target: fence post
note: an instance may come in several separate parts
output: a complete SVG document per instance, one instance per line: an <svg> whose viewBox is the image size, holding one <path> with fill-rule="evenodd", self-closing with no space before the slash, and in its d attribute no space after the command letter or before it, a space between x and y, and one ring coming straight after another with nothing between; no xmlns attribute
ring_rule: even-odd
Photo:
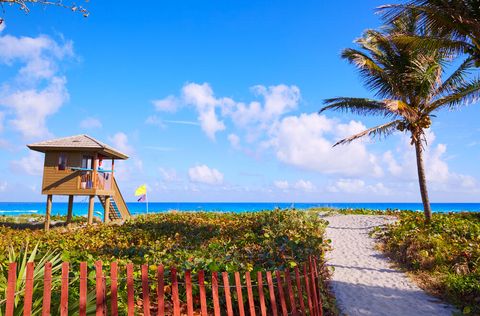
<svg viewBox="0 0 480 316"><path fill-rule="evenodd" d="M96 279L96 316L104 316L105 313L104 309L105 301L105 294L103 288L103 276L102 265L102 261L96 261L95 265Z"/></svg>
<svg viewBox="0 0 480 316"><path fill-rule="evenodd" d="M272 276L270 271L268 271L267 270L266 275L269 291L269 293L271 305L273 316L277 316L278 315L277 310L277 305L276 301L274 288Z"/></svg>
<svg viewBox="0 0 480 316"><path fill-rule="evenodd" d="M51 300L51 296L52 274L52 266L51 262L47 262L45 263L44 272L44 289L43 296L42 315L45 316L50 316Z"/></svg>
<svg viewBox="0 0 480 316"><path fill-rule="evenodd" d="M171 268L170 270L171 274L172 286L172 295L173 311L173 315L176 316L180 316L180 311L179 292L178 285L177 272L176 268Z"/></svg>
<svg viewBox="0 0 480 316"><path fill-rule="evenodd" d="M143 264L141 268L142 287L143 307L144 312L144 316L150 316L150 293L149 289L148 272L148 266L147 264Z"/></svg>
<svg viewBox="0 0 480 316"><path fill-rule="evenodd" d="M276 276L277 284L280 300L282 312L283 316L288 316L288 314L285 297L282 280L280 273L280 271L276 270L275 272Z"/></svg>
<svg viewBox="0 0 480 316"><path fill-rule="evenodd" d="M79 316L86 316L86 311L87 291L87 266L86 262L81 262L80 265L80 285L79 296L80 294L79 301Z"/></svg>
<svg viewBox="0 0 480 316"><path fill-rule="evenodd" d="M62 264L62 268L61 289L61 293L60 312L61 316L68 316L68 308L69 286L69 263L67 262L63 262Z"/></svg>
<svg viewBox="0 0 480 316"><path fill-rule="evenodd" d="M198 273L198 278L200 294L201 314L203 316L207 316L208 314L206 298L205 281L205 274L203 270L200 270Z"/></svg>
<svg viewBox="0 0 480 316"><path fill-rule="evenodd" d="M258 289L260 305L260 308L262 316L266 316L266 308L264 294L263 287L262 272L260 271L257 272Z"/></svg>
<svg viewBox="0 0 480 316"><path fill-rule="evenodd" d="M135 307L134 302L134 292L133 271L133 265L134 264L130 263L126 265L127 275L127 310L128 308L127 315L130 316L134 316Z"/></svg>
<svg viewBox="0 0 480 316"><path fill-rule="evenodd" d="M29 316L31 315L32 303L33 296L34 276L34 262L29 262L27 263L26 272L26 276L24 303L24 316Z"/></svg>
<svg viewBox="0 0 480 316"><path fill-rule="evenodd" d="M9 264L8 276L7 294L6 309L5 315L8 316L13 316L14 312L15 299L16 283L16 269L17 265L16 262L13 262Z"/></svg>
<svg viewBox="0 0 480 316"><path fill-rule="evenodd" d="M289 296L291 311L292 316L297 316L297 311L295 298L292 285L290 274L290 272L287 268L284 273L285 275L285 279Z"/></svg>
<svg viewBox="0 0 480 316"><path fill-rule="evenodd" d="M295 275L297 291L298 296L300 304L300 308L302 313L302 316L306 316L305 305L303 296L303 292L301 283L300 274L300 273L297 265L295 268Z"/></svg>
<svg viewBox="0 0 480 316"><path fill-rule="evenodd" d="M218 273L216 272L212 272L212 295L214 310L214 315L216 316L220 316L219 296L218 289Z"/></svg>
<svg viewBox="0 0 480 316"><path fill-rule="evenodd" d="M164 292L164 269L163 265L159 265L157 269L157 300L158 310L157 315L160 316L164 316L165 311Z"/></svg>
<svg viewBox="0 0 480 316"><path fill-rule="evenodd" d="M233 316L233 309L232 305L230 288L229 281L229 276L228 272L222 272L223 282L225 298L226 301L227 313L228 316Z"/></svg>
<svg viewBox="0 0 480 316"><path fill-rule="evenodd" d="M111 265L110 274L111 282L110 286L111 290L111 315L114 316L118 316L118 266L117 262L112 262Z"/></svg>
<svg viewBox="0 0 480 316"><path fill-rule="evenodd" d="M246 282L248 299L250 311L250 315L256 316L254 301L253 292L252 288L251 277L250 272L247 271L245 274L245 278Z"/></svg>
<svg viewBox="0 0 480 316"><path fill-rule="evenodd" d="M307 295L308 306L310 314L310 315L314 315L314 311L313 307L312 296L310 285L309 278L307 271L307 267L306 263L304 263L303 268L303 273Z"/></svg>
<svg viewBox="0 0 480 316"><path fill-rule="evenodd" d="M243 298L241 280L240 274L239 272L235 272L235 280L236 286L237 300L239 311L239 316L245 316L245 312Z"/></svg>
<svg viewBox="0 0 480 316"><path fill-rule="evenodd" d="M186 294L187 306L187 310L188 316L193 316L193 304L192 291L192 287L191 272L187 270L186 272L185 270L185 278Z"/></svg>

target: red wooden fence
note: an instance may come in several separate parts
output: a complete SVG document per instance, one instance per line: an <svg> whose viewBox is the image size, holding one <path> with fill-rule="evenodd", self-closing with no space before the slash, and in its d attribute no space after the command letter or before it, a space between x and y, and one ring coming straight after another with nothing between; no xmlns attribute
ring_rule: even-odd
<svg viewBox="0 0 480 316"><path fill-rule="evenodd" d="M124 308L127 315L177 315L209 315L272 316L303 315L322 316L321 287L323 283L318 274L317 260L313 257L302 266L294 268L293 275L289 270L258 272L254 279L248 271L243 277L238 271L232 274L223 271L220 278L218 272L213 272L207 280L205 271L200 271L195 275L188 271L183 272L184 279L179 280L176 268L170 268L170 282L164 279L165 271L163 265L156 268L156 281L148 278L149 265L141 265L140 283L135 288L134 269L133 264L126 264L126 279L120 279L117 262L111 263L109 277L103 273L101 260L95 263L95 284L93 288L92 281L88 282L87 263L80 263L79 292L79 316L87 315L87 286L95 290L96 300L95 310L97 316L116 315ZM19 294L23 301L23 315L31 316L34 282L34 264L28 262L25 275L17 277L17 264L11 262L8 273L8 286L5 300L0 299L5 305L5 316L13 316L15 311L15 296ZM61 269L60 304L57 309L52 308L52 268L50 262L45 265L43 280L44 289L43 293L42 316L54 314L68 315L68 305L70 278L69 263L64 262ZM126 280L126 306L119 304L119 280ZM16 283L18 278L25 278L25 289L16 294ZM194 296L193 288L197 289Z"/></svg>

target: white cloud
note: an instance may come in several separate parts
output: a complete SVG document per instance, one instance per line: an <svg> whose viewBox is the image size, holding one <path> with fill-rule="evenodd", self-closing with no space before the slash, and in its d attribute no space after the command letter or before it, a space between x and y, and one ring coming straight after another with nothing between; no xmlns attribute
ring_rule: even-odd
<svg viewBox="0 0 480 316"><path fill-rule="evenodd" d="M283 190L287 190L289 187L289 182L286 180L276 180L278 181L274 181L274 186L279 189Z"/></svg>
<svg viewBox="0 0 480 316"><path fill-rule="evenodd" d="M60 44L47 36L29 37L16 37L4 34L0 39L0 63L12 68L18 64L22 65L18 70L15 78L4 83L0 91L0 106L7 108L7 116L14 116L6 118L10 125L25 137L30 138L45 137L50 135L46 126L46 119L57 111L69 98L66 86L67 79L59 73L58 63L67 57L73 56L73 46L71 41Z"/></svg>
<svg viewBox="0 0 480 316"><path fill-rule="evenodd" d="M58 70L57 61L69 56L73 56L73 43L70 41L60 44L44 34L37 37L16 37L9 35L0 36L0 47L3 47L0 51L0 64L12 65L13 61L19 61L25 64L20 69L18 75L22 80L29 79L49 79L55 76Z"/></svg>
<svg viewBox="0 0 480 316"><path fill-rule="evenodd" d="M263 96L264 100L264 105L263 112L262 116L263 120L272 120L277 118L286 113L296 109L298 105L300 98L300 89L296 86L288 86L281 84L274 86L267 87L260 85L255 86L251 89L257 94Z"/></svg>
<svg viewBox="0 0 480 316"><path fill-rule="evenodd" d="M0 112L0 133L3 132L4 126L4 120L5 114L2 112Z"/></svg>
<svg viewBox="0 0 480 316"><path fill-rule="evenodd" d="M175 96L171 95L163 99L153 100L152 103L157 111L164 112L174 112L176 111L179 104L179 102Z"/></svg>
<svg viewBox="0 0 480 316"><path fill-rule="evenodd" d="M311 183L313 182L308 181L301 179L303 180L299 180L294 184L294 188L300 190L307 192L311 192L315 190L317 188Z"/></svg>
<svg viewBox="0 0 480 316"><path fill-rule="evenodd" d="M22 172L29 175L33 175L37 176L42 174L43 170L44 159L44 155L41 153L33 151L30 151L27 156L23 157L20 159L11 161L11 167L13 170Z"/></svg>
<svg viewBox="0 0 480 316"><path fill-rule="evenodd" d="M476 188L477 184L476 179L468 175L459 174L451 171L446 160L447 144L435 144L436 135L430 130L426 130L426 137L428 146L424 146L424 162L426 175L428 184L434 190L443 191L447 191ZM396 177L399 181L410 181L414 182L418 181L418 177L416 161L416 156L414 148L410 143L410 138L404 135L400 139L400 144L394 152L388 151L384 154L383 159L386 164L391 175Z"/></svg>
<svg viewBox="0 0 480 316"><path fill-rule="evenodd" d="M86 118L80 122L80 127L83 129L93 129L100 128L103 126L100 120L96 118L92 117L88 117Z"/></svg>
<svg viewBox="0 0 480 316"><path fill-rule="evenodd" d="M379 182L369 185L364 180L358 179L338 179L332 186L327 187L327 191L335 193L339 192L342 193L356 194L367 193L378 195L389 195L390 191L383 183Z"/></svg>
<svg viewBox="0 0 480 316"><path fill-rule="evenodd" d="M302 114L299 116L289 116L284 118L277 124L273 126L270 131L271 138L268 143L269 147L273 148L278 159L283 162L306 170L311 170L328 174L357 175L381 176L383 172L375 156L369 153L364 143L360 142L354 142L348 145L343 146L331 147L335 142L330 139L336 139L347 130L351 132L358 129L365 128L360 122L352 121L347 124L337 124L336 120L330 119L325 116L314 114Z"/></svg>
<svg viewBox="0 0 480 316"><path fill-rule="evenodd" d="M65 85L67 80L63 77L54 77L46 88L42 90L31 89L23 90L18 90L11 93L0 95L0 104L12 110L16 117L10 120L10 122L14 128L21 133L24 137L33 138L49 136L50 134L46 125L46 118L51 115L57 112L58 110L69 97Z"/></svg>
<svg viewBox="0 0 480 316"><path fill-rule="evenodd" d="M239 149L240 147L240 137L238 135L231 133L233 134L229 134L227 138L231 145L234 149Z"/></svg>
<svg viewBox="0 0 480 316"><path fill-rule="evenodd" d="M112 142L112 146L116 149L125 154L130 155L134 153L134 151L133 147L129 144L128 137L125 133L121 132L118 132L111 137L109 137L110 142Z"/></svg>
<svg viewBox="0 0 480 316"><path fill-rule="evenodd" d="M2 192L6 191L7 187L8 187L8 183L5 181L0 181L0 192ZM1 32L1 28L0 30Z"/></svg>
<svg viewBox="0 0 480 316"><path fill-rule="evenodd" d="M216 132L222 131L226 129L224 122L219 119L216 112L216 108L221 106L223 100L217 100L214 96L213 91L208 83L199 84L193 83L189 83L183 87L182 91L184 102L188 105L193 105L196 109L200 123L202 129L210 139L214 140Z"/></svg>
<svg viewBox="0 0 480 316"><path fill-rule="evenodd" d="M189 178L192 182L208 184L213 185L217 185L222 184L224 179L224 175L219 171L217 169L211 168L206 165L198 165L194 167L191 167L188 171Z"/></svg>
<svg viewBox="0 0 480 316"><path fill-rule="evenodd" d="M169 182L175 182L179 180L179 177L175 169L169 169L160 167L159 170L160 173L164 181Z"/></svg>

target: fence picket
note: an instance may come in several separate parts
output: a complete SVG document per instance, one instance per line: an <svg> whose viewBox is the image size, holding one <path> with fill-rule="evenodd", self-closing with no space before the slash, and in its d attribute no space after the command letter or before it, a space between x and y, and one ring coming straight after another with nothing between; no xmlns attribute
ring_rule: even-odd
<svg viewBox="0 0 480 316"><path fill-rule="evenodd" d="M143 306L143 310L144 316L150 316L150 293L148 275L148 264L143 264L141 267L141 272L142 290Z"/></svg>
<svg viewBox="0 0 480 316"><path fill-rule="evenodd" d="M271 273L272 272L268 271L266 273L267 282L269 290L269 294L272 312L273 316L278 316L277 307L273 282Z"/></svg>
<svg viewBox="0 0 480 316"><path fill-rule="evenodd" d="M15 295L16 287L16 280L17 276L16 273L17 264L14 262L9 264L8 275L8 279L7 292L6 299L7 297L5 315L8 316L13 316L14 312Z"/></svg>
<svg viewBox="0 0 480 316"><path fill-rule="evenodd" d="M163 265L159 265L157 269L157 306L158 304L157 316L164 316L165 314L165 309L164 290L164 286L165 288L164 281L164 269Z"/></svg>
<svg viewBox="0 0 480 316"><path fill-rule="evenodd" d="M25 285L24 306L24 311L23 315L26 316L31 316L32 302L33 297L34 277L34 262L28 262L27 265L26 270Z"/></svg>
<svg viewBox="0 0 480 316"><path fill-rule="evenodd" d="M246 283L247 289L248 298L250 313L250 315L254 316L256 315L255 310L254 300L252 288L250 272L247 271L245 274Z"/></svg>
<svg viewBox="0 0 480 316"><path fill-rule="evenodd" d="M266 316L266 308L264 294L263 287L262 272L258 270L257 275L258 289L260 305L260 308L262 316Z"/></svg>
<svg viewBox="0 0 480 316"><path fill-rule="evenodd" d="M319 310L317 290L316 282L314 273L313 266L311 258L309 258L309 265L310 277L310 281L312 289L312 297L314 302L313 306L315 315L319 316L321 313Z"/></svg>
<svg viewBox="0 0 480 316"><path fill-rule="evenodd" d="M279 293L280 303L282 311L282 315L284 316L288 316L288 312L287 309L285 296L280 271L276 270L275 272L276 276L278 291Z"/></svg>
<svg viewBox="0 0 480 316"><path fill-rule="evenodd" d="M306 262L303 266L303 275L305 283L305 285L307 293L307 297L308 307L310 315L314 315L314 311L313 307L312 296L309 279L307 271L307 267Z"/></svg>
<svg viewBox="0 0 480 316"><path fill-rule="evenodd" d="M235 282L236 286L237 300L239 312L239 316L245 316L245 312L243 298L242 287L240 274L239 272L235 272Z"/></svg>
<svg viewBox="0 0 480 316"><path fill-rule="evenodd" d="M208 316L207 305L206 297L205 282L205 274L203 270L200 270L198 273L198 278L200 294L201 314L203 316Z"/></svg>
<svg viewBox="0 0 480 316"><path fill-rule="evenodd" d="M103 276L102 265L102 261L96 261L95 265L96 281L96 316L104 316L105 295L103 287Z"/></svg>
<svg viewBox="0 0 480 316"><path fill-rule="evenodd" d="M79 304L79 316L86 316L86 312L87 292L87 266L86 262L81 262L80 265L80 275Z"/></svg>
<svg viewBox="0 0 480 316"><path fill-rule="evenodd" d="M220 316L220 305L219 301L218 284L218 274L217 272L213 272L212 275L212 296L214 308L214 315L216 316Z"/></svg>
<svg viewBox="0 0 480 316"><path fill-rule="evenodd" d="M318 290L318 301L320 316L323 316L323 306L322 299L320 291L321 287L321 280L320 280L317 267L318 267L318 265L316 257L314 255L313 260L314 268L316 281L316 285Z"/></svg>
<svg viewBox="0 0 480 316"><path fill-rule="evenodd" d="M110 274L110 279L111 305L111 315L114 316L118 316L118 266L117 262L113 262L111 263Z"/></svg>
<svg viewBox="0 0 480 316"><path fill-rule="evenodd" d="M69 263L67 262L63 262L62 265L61 289L60 313L61 316L67 316L68 314L68 307L69 285Z"/></svg>
<svg viewBox="0 0 480 316"><path fill-rule="evenodd" d="M133 265L134 264L130 263L126 265L127 275L127 315L130 316L134 316L135 311L134 292L133 271Z"/></svg>
<svg viewBox="0 0 480 316"><path fill-rule="evenodd" d="M227 311L227 315L229 316L233 316L233 309L232 305L230 288L229 281L229 276L228 272L222 272L223 282L225 298Z"/></svg>
<svg viewBox="0 0 480 316"><path fill-rule="evenodd" d="M290 274L290 272L288 269L284 271L285 276L285 280L287 285L287 290L288 292L292 316L297 316L297 311L295 298L292 285Z"/></svg>
<svg viewBox="0 0 480 316"><path fill-rule="evenodd" d="M186 292L187 308L187 312L188 316L193 316L193 310L194 312L193 306L192 287L191 272L189 271L185 271L185 278Z"/></svg>
<svg viewBox="0 0 480 316"><path fill-rule="evenodd" d="M172 287L172 295L173 311L173 315L176 316L180 316L180 309L179 292L178 285L177 272L176 268L171 268L170 271L171 275Z"/></svg>
<svg viewBox="0 0 480 316"><path fill-rule="evenodd" d="M51 302L51 297L52 275L52 266L51 262L46 262L44 268L44 289L43 296L42 315L45 316L50 316Z"/></svg>
<svg viewBox="0 0 480 316"><path fill-rule="evenodd" d="M297 291L297 295L299 300L301 313L302 313L302 316L306 316L305 305L303 296L302 283L301 285L300 273L298 267L299 266L296 266L294 272L295 270L295 278Z"/></svg>

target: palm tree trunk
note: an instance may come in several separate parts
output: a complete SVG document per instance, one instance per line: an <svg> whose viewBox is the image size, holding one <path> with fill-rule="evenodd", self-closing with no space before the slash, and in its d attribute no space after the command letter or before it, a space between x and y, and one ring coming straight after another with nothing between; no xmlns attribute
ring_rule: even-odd
<svg viewBox="0 0 480 316"><path fill-rule="evenodd" d="M415 144L416 153L417 167L419 184L425 216L425 220L428 224L431 220L432 213L430 204L428 194L424 164L423 157L423 150L420 137L416 137Z"/></svg>

